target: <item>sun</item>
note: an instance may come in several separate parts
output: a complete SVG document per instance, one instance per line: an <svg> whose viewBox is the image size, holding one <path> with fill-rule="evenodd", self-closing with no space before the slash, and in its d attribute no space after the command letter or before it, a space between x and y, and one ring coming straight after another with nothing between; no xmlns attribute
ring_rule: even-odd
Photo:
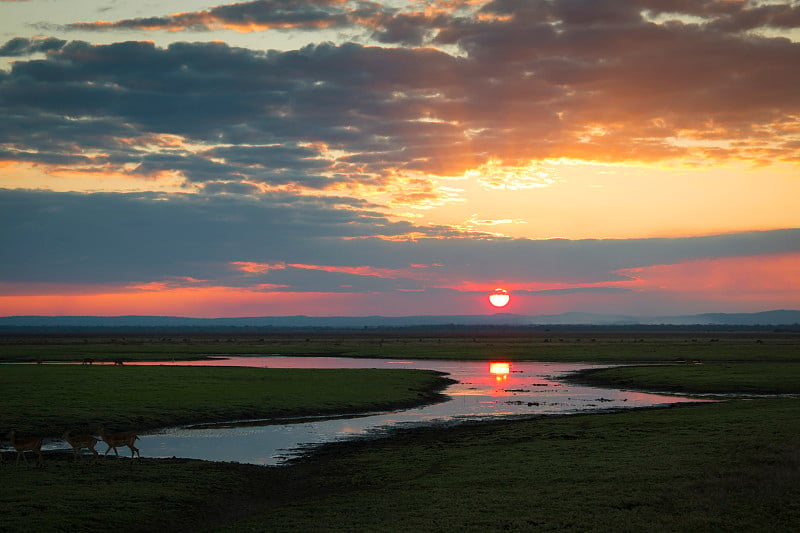
<svg viewBox="0 0 800 533"><path fill-rule="evenodd" d="M509 303L510 299L510 294L505 290L500 288L496 288L489 296L489 300L492 306L499 308L505 307Z"/></svg>

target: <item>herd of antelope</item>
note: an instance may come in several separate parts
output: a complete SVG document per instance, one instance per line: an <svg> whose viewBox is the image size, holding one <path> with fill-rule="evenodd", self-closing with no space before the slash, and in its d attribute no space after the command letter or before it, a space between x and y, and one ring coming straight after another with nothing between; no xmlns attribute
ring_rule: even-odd
<svg viewBox="0 0 800 533"><path fill-rule="evenodd" d="M107 456L113 448L115 455L120 456L116 448L127 446L131 451L131 460L137 457L141 458L139 450L134 444L139 437L133 432L120 432L110 433L106 431L104 427L100 427L96 432L100 439L91 434L74 434L70 431L64 432L63 439L72 447L74 454L73 461L79 458L83 449L88 449L96 459L99 455L95 448L96 444L101 440L109 446L103 456ZM37 437L17 438L16 431L12 430L6 435L17 454L15 464L19 463L21 456L26 464L29 464L24 452L31 451L37 455L36 466L43 466L43 454L42 450L43 438ZM2 460L2 453L0 453L0 463Z"/></svg>

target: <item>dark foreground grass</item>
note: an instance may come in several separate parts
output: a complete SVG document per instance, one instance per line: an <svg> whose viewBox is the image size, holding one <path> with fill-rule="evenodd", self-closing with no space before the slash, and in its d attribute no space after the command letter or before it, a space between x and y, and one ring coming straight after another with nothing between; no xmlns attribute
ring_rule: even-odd
<svg viewBox="0 0 800 533"><path fill-rule="evenodd" d="M426 403L438 398L436 391L442 389L448 381L436 372L411 370L348 369L341 370L240 368L222 367L56 365L0 365L0 431L3 437L11 428L23 435L60 437L65 430L92 431L103 425L120 430L145 430L188 423L221 421L234 419L359 412Z"/></svg>
<svg viewBox="0 0 800 533"><path fill-rule="evenodd" d="M422 430L377 443L359 443L329 447L324 454L289 470L289 478L280 494L270 494L253 517L231 524L231 529L261 531L499 531L511 530L618 531L791 531L800 526L800 415L796 400L760 400L599 415L587 415L500 423L443 430Z"/></svg>
<svg viewBox="0 0 800 533"><path fill-rule="evenodd" d="M800 394L800 362L768 363L738 362L740 363L721 363L689 364L662 366L633 366L586 370L578 373L573 380L603 386L689 393L777 394Z"/></svg>
<svg viewBox="0 0 800 533"><path fill-rule="evenodd" d="M800 415L797 400L773 399L684 406L673 408L548 418L403 432L390 439L330 445L317 455L290 467L269 467L182 460L83 459L73 464L67 456L49 459L44 469L0 464L5 481L0 486L0 529L11 531L79 530L84 531L188 531L224 529L238 531L664 531L793 531L800 523Z"/></svg>
<svg viewBox="0 0 800 533"><path fill-rule="evenodd" d="M216 523L222 516L234 516L242 503L251 501L254 495L270 490L273 480L268 469L256 466L177 459L143 459L135 463L123 458L83 459L74 463L69 454L48 455L44 469L15 465L9 453L0 467L3 482L0 486L0 532L81 531L92 532L123 531L127 532L186 531Z"/></svg>

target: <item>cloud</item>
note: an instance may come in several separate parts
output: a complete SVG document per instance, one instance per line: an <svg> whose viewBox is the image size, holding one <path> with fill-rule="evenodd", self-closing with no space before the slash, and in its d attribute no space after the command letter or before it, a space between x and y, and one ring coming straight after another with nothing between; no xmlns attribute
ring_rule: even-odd
<svg viewBox="0 0 800 533"><path fill-rule="evenodd" d="M652 290L667 291L675 293L712 292L743 295L752 292L764 293L769 292L778 294L790 288L800 288L800 276L796 267L800 258L800 252L782 253L740 257L707 258L672 264L657 264L639 268L623 269L621 273L630 277L638 287L646 286Z"/></svg>
<svg viewBox="0 0 800 533"><path fill-rule="evenodd" d="M794 3L775 3L733 2L722 0L682 1L664 2L654 0L644 3L649 12L656 15L692 15L701 19L703 25L715 30L730 32L743 32L760 28L795 28L800 27L800 7Z"/></svg>
<svg viewBox="0 0 800 533"><path fill-rule="evenodd" d="M431 177L473 174L491 166L496 170L484 180L494 188L542 186L541 180L518 174L534 160L547 157L573 157L608 161L723 158L797 160L797 95L791 88L797 75L785 51L794 53L795 44L766 41L734 48L727 66L694 59L705 55L686 49L672 57L621 57L610 64L562 59L556 48L545 61L531 54L530 65L510 68L515 58L504 50L520 44L513 40L489 56L462 60L437 51L322 45L284 53L263 53L216 44L176 44L162 50L147 42L100 45L72 42L38 61L18 61L0 79L4 127L0 135L2 160L89 172L111 172L151 178L170 173L208 188L208 192L311 189L345 191L363 196L388 192L394 204L450 201ZM537 77L526 80L518 75L527 68L536 69ZM777 83L759 75L765 69L775 70ZM164 136L178 139L174 144L155 142ZM480 54L489 54L491 47L482 45ZM724 81L735 74L737 86Z"/></svg>
<svg viewBox="0 0 800 533"><path fill-rule="evenodd" d="M364 176L380 187L386 178L386 161L378 160L373 164L347 159L349 154L366 153L378 156L389 148L418 150L428 135L440 135L440 128L421 126L412 131L399 107L395 112L385 106L382 80L375 89L360 73L348 68L353 61L365 64L357 70L381 70L390 78L411 65L415 52L370 50L356 45L337 47L323 45L285 54L255 52L219 44L176 44L160 50L151 43L121 43L99 46L73 41L43 61L17 61L8 75L0 76L0 91L6 104L0 112L10 118L0 136L5 160L57 164L79 152L83 158L94 149L104 155L94 161L96 168L152 178L165 170L180 173L189 181L239 181L318 188L365 185ZM419 70L426 61L434 71L437 63L451 61L443 54L428 51L417 58ZM177 144L152 145L153 138L169 135L179 140Z"/></svg>
<svg viewBox="0 0 800 533"><path fill-rule="evenodd" d="M96 44L52 38L14 38L0 45L0 55L13 58L0 73L0 165L54 178L67 174L93 178L97 191L109 175L143 183L180 183L186 193L86 194L20 190L0 192L3 254L15 258L0 265L0 281L33 287L44 282L132 287L195 291L200 287L331 294L447 290L457 293L486 290L499 282L528 293L591 295L595 291L634 290L637 271L657 279L665 266L797 252L798 229L678 239L581 240L522 240L415 222L408 211L458 202L469 187L491 194L549 192L563 184L542 170L550 161L574 159L623 165L668 162L697 166L736 162L760 165L800 161L800 44L789 38L798 25L796 4L697 0L575 0L412 3L402 7L363 2L269 0L236 3L167 16L73 25L73 29L214 30L227 27L236 31L342 29L366 42L322 43L286 51L246 49L217 42L174 42L166 47L143 41ZM478 213L465 226L492 227L518 218L499 213ZM25 189L24 177L13 186Z"/></svg>
<svg viewBox="0 0 800 533"><path fill-rule="evenodd" d="M60 49L67 41L55 38L31 38L18 37L10 40L0 46L0 57L28 56L36 53L53 51Z"/></svg>
<svg viewBox="0 0 800 533"><path fill-rule="evenodd" d="M493 187L539 186L535 180L513 185L514 171L546 158L571 158L608 162L681 161L697 165L737 159L761 165L776 161L799 162L800 86L800 43L723 30L714 21L747 14L761 25L792 25L794 9L747 8L745 3L693 2L516 2L508 0L486 3L476 12L385 12L374 27L384 41L421 42L460 48L462 57L430 48L319 44L287 52L250 50L217 43L175 43L163 49L145 41L101 45L53 40L11 40L2 46L6 53L20 55L47 48L45 59L15 61L0 78L4 127L0 137L3 159L47 165L75 164L76 153L99 152L80 166L150 177L169 170L194 183L216 183L210 190L230 189L219 184L289 188L386 191L395 182L416 175L424 201L447 201L431 180L439 176L466 176L494 164L505 178L486 181ZM271 12L267 2L225 5L210 11L237 20L260 20L252 13ZM353 8L354 3L280 3L282 9L307 14ZM702 24L677 20L657 22L652 17L673 13L704 17ZM143 143L163 134L183 140L183 146L159 147ZM412 203L419 195L398 195L394 201ZM415 37L410 27L422 28Z"/></svg>
<svg viewBox="0 0 800 533"><path fill-rule="evenodd" d="M381 8L379 4L370 2L348 3L337 0L257 0L219 6L196 12L182 12L169 15L120 20L115 22L102 21L70 24L67 28L75 30L113 30L124 29L180 31L184 30L203 31L224 28L242 32L261 31L273 29L288 30L314 30L318 29L344 27L352 25L355 19L362 18Z"/></svg>
<svg viewBox="0 0 800 533"><path fill-rule="evenodd" d="M433 236L450 231L437 227L416 228L405 222L391 222L364 202L342 197L307 197L275 193L255 198L238 196L167 195L152 193L114 194L110 193L76 194L39 191L6 190L1 193L3 233L2 242L13 261L5 262L0 268L0 279L8 281L43 282L57 280L73 282L144 282L169 278L211 279L226 274L230 261L284 261L313 264L324 249L338 258L342 238L404 235L411 230Z"/></svg>
<svg viewBox="0 0 800 533"><path fill-rule="evenodd" d="M180 286L282 286L291 291L350 292L412 290L449 287L468 291L492 289L497 282L522 290L570 289L631 286L632 270L691 261L800 252L800 229L675 239L583 240L474 239L470 234L448 234L447 228L421 227L390 221L362 202L339 198L310 198L274 194L256 200L251 197L141 194L76 194L7 190L0 193L0 222L3 228L0 241L5 256L14 259L0 264L0 283L96 283L137 285L154 281L169 281ZM375 235L400 236L414 232L423 237L413 240L386 240Z"/></svg>

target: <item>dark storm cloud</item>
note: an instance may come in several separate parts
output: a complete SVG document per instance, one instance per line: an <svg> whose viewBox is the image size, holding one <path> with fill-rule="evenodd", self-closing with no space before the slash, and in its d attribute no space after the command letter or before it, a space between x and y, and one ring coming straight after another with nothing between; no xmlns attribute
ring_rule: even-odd
<svg viewBox="0 0 800 533"><path fill-rule="evenodd" d="M210 197L148 194L78 194L5 190L0 193L0 245L10 260L0 263L0 283L89 283L126 284L191 278L212 285L257 287L262 284L286 286L281 290L367 292L372 291L417 290L433 286L450 286L460 280L504 279L546 283L596 283L628 280L619 270L700 259L800 252L800 229L688 238L612 240L556 240L437 238L448 233L445 228L426 228L391 222L364 203L345 198L313 198L269 194L258 200L233 194ZM379 233L387 236L402 235L413 230L431 236L413 241L390 241L367 237Z"/></svg>

